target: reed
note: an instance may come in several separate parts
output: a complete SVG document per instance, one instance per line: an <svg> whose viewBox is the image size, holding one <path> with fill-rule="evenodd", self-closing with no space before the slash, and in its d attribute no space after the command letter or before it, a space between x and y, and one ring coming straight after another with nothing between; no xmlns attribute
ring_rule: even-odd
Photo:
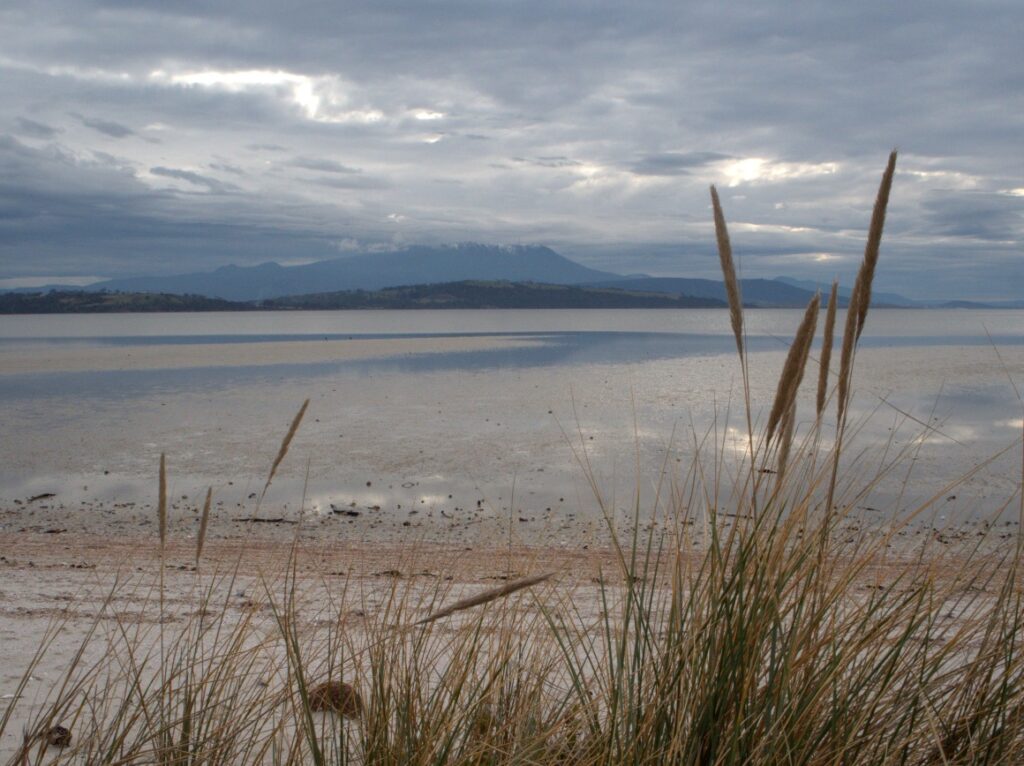
<svg viewBox="0 0 1024 766"><path fill-rule="evenodd" d="M743 359L744 353L743 307L740 286L736 273L728 230L716 188L710 187L717 244L723 276L723 280L728 302L732 329L739 356Z"/></svg>
<svg viewBox="0 0 1024 766"><path fill-rule="evenodd" d="M824 412L827 396L832 349L834 341L834 331L838 299L838 280L834 280L831 289L823 332L822 347L819 363L819 373L816 398L816 414L819 420Z"/></svg>
<svg viewBox="0 0 1024 766"><path fill-rule="evenodd" d="M803 378L810 347L814 339L820 302L820 294L816 294L809 302L788 353L777 385L775 398L769 415L766 432L766 443L770 443L781 420L795 406L796 396Z"/></svg>
<svg viewBox="0 0 1024 766"><path fill-rule="evenodd" d="M203 548L205 542L211 510L212 500L212 487L207 490L201 516L199 530L197 536L195 557L196 567L198 568L200 564Z"/></svg>
<svg viewBox="0 0 1024 766"><path fill-rule="evenodd" d="M460 600L420 620L415 624L426 624L449 616L457 612L483 605L508 596L517 591L534 586L551 578L554 573L548 573L513 581Z"/></svg>
<svg viewBox="0 0 1024 766"><path fill-rule="evenodd" d="M873 210L864 257L853 287L848 307L841 351L837 402L838 420L843 424L848 403L850 378L852 374L855 347L865 324L871 296L871 287L879 255L882 232L897 156L895 151L890 154L887 166L884 172Z"/></svg>
<svg viewBox="0 0 1024 766"><path fill-rule="evenodd" d="M894 149L890 154L882 178L873 209L862 265L856 282L859 286L857 304L857 338L859 339L864 327L871 298L871 288L880 252L880 247L890 193L896 165L897 153Z"/></svg>
<svg viewBox="0 0 1024 766"><path fill-rule="evenodd" d="M302 421L310 402L311 401L307 398L300 407L282 441L268 474L263 490L257 503L257 508L261 505L264 498L276 473L278 468L288 453L292 441Z"/></svg>
<svg viewBox="0 0 1024 766"><path fill-rule="evenodd" d="M158 529L161 551L165 548L167 532L167 486L165 454L161 452L159 466L158 489Z"/></svg>

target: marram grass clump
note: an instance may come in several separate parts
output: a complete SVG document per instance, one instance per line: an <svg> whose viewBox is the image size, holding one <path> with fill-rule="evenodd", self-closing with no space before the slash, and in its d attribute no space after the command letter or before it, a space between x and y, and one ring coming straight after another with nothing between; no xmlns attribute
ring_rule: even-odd
<svg viewBox="0 0 1024 766"><path fill-rule="evenodd" d="M259 579L253 606L239 611L230 600L242 576L237 569L198 574L185 613L155 622L125 622L114 607L125 589L138 598L138 584L116 584L82 651L29 725L12 763L313 764L951 764L1024 762L1024 628L1019 541L957 548L925 545L910 556L889 548L903 519L872 530L850 525L853 509L878 477L847 475L841 461L856 348L866 317L896 155L890 157L844 331L838 378L827 368L838 299L834 285L829 301L815 407L808 433L796 429L796 395L810 361L819 300L813 300L795 334L764 433L749 433L749 452L729 471L706 471L704 458L721 467L726 454L698 455L653 508L635 508L636 516L660 519L616 543L588 572L532 572L524 559L521 578L487 589L442 578L377 581L301 574L296 541L287 567ZM715 223L730 294L730 318L744 370L743 317L722 208L714 192ZM306 407L304 403L277 455L268 482L285 456ZM101 658L87 663L85 646L104 641ZM57 725L74 734L65 741L49 736ZM830 421L836 435L829 446L821 432ZM165 608L162 592L146 608ZM16 699L0 721L6 727Z"/></svg>

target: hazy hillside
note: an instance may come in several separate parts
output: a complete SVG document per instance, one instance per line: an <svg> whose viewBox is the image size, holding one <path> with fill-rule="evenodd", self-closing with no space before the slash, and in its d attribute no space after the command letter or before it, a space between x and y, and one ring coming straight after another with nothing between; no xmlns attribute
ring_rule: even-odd
<svg viewBox="0 0 1024 766"><path fill-rule="evenodd" d="M27 292L23 291L0 294L0 314L110 313L172 312L177 311L227 311L245 309L245 305L223 300L194 295L178 295L155 293L116 293L75 290L54 291L44 292Z"/></svg>
<svg viewBox="0 0 1024 766"><path fill-rule="evenodd" d="M531 283L465 281L459 282L398 287L375 291L358 290L310 294L255 301L229 301L192 295L183 296L164 293L129 293L66 291L0 294L0 314L149 312L162 311L223 311L389 309L585 308L591 309L644 308L712 308L725 306L722 301L629 291Z"/></svg>
<svg viewBox="0 0 1024 766"><path fill-rule="evenodd" d="M872 291L872 304L876 306L905 307L925 307L931 305L936 305L940 302L917 301L895 293L879 291ZM810 280L802 280L781 276L773 280L810 291L819 290L826 295L831 289L831 282L817 282ZM845 305L851 294L851 289L840 285L838 290L841 305Z"/></svg>
<svg viewBox="0 0 1024 766"><path fill-rule="evenodd" d="M722 282L713 280L690 278L644 277L646 278L621 278L597 282L589 286L637 290L712 299L721 301L725 301L725 290ZM751 306L774 307L792 307L805 306L813 295L812 291L790 285L776 280L756 279L741 280L742 296L744 303ZM845 301L840 301L840 305L845 305Z"/></svg>
<svg viewBox="0 0 1024 766"><path fill-rule="evenodd" d="M285 267L271 262L252 267L226 266L212 272L163 277L146 277L110 280L90 285L90 289L203 295L239 301L268 299L282 296L357 289L372 290L396 286L469 280L504 280L516 282L530 281L553 284L575 284L617 278L614 274L586 268L543 246L494 246L474 244L435 247L417 246L397 251L365 253L305 265Z"/></svg>
<svg viewBox="0 0 1024 766"><path fill-rule="evenodd" d="M422 285L391 288L374 292L356 291L285 297L263 302L262 306L278 309L394 308L678 308L716 308L726 306L724 302L710 299L663 295L659 293L600 288L530 283L463 281L451 283Z"/></svg>

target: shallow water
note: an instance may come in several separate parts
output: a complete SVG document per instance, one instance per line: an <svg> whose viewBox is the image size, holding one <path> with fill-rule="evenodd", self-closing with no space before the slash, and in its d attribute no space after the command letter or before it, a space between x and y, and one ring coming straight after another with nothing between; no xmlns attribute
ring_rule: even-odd
<svg viewBox="0 0 1024 766"><path fill-rule="evenodd" d="M159 453L167 453L172 492L183 507L194 507L210 485L224 507L249 514L290 420L305 397L311 400L309 411L263 507L375 508L393 518L491 512L525 518L598 517L591 477L607 507L628 509L638 484L644 498L654 497L659 482L678 478L689 463L694 437L715 423L729 449L743 450L740 375L726 313L717 310L619 311L417 311L45 316L4 317L0 324L0 507L49 491L68 513L89 514L117 503L152 503ZM872 504L907 506L959 475L976 470L970 481L950 494L950 515L989 513L1013 494L1020 478L1020 455L1013 452L984 467L983 461L1021 438L1021 407L1009 379L1024 383L1024 311L875 311L870 314L857 363L855 414L862 444L890 443L890 452L913 448L911 459L879 487ZM746 313L755 418L765 416L799 311L765 310ZM801 434L809 428L810 402L801 401Z"/></svg>

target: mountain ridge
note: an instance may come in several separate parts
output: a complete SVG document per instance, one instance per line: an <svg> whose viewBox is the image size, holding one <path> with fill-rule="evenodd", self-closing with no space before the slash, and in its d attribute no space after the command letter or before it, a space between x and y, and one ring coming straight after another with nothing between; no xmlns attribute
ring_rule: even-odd
<svg viewBox="0 0 1024 766"><path fill-rule="evenodd" d="M576 263L543 246L501 246L465 243L438 247L415 245L400 250L368 252L295 266L285 266L272 262L251 266L223 266L213 271L162 277L143 277L107 280L90 285L89 289L202 295L236 301L259 300L318 292L349 290L378 290L388 287L470 280L532 281L550 284L578 284L614 278L618 275L589 268Z"/></svg>
<svg viewBox="0 0 1024 766"><path fill-rule="evenodd" d="M388 288L375 291L354 290L281 297L273 299L239 302L193 295L178 295L163 293L130 293L82 290L0 294L0 314L117 313L184 311L290 311L313 310L416 309L488 309L519 308L542 309L581 308L615 309L624 308L724 308L725 302L710 299L603 288L531 283L464 281Z"/></svg>
<svg viewBox="0 0 1024 766"><path fill-rule="evenodd" d="M418 245L383 251L360 251L347 256L288 266L270 260L253 266L225 265L210 271L164 276L147 276L103 280L77 289L62 285L4 290L0 293L82 290L187 295L240 302L268 300L290 296L357 290L379 290L404 286L475 281L498 281L610 288L720 301L726 300L724 285L718 280L683 277L654 277L644 274L623 275L586 267L542 245L485 245L472 242L437 246ZM781 276L774 279L749 278L740 281L744 304L753 308L788 308L805 306L817 289L827 294L830 284ZM979 302L960 300L914 301L898 294L876 291L873 300L878 307L933 308L1023 308L1022 301ZM850 289L840 286L840 306L846 306Z"/></svg>

